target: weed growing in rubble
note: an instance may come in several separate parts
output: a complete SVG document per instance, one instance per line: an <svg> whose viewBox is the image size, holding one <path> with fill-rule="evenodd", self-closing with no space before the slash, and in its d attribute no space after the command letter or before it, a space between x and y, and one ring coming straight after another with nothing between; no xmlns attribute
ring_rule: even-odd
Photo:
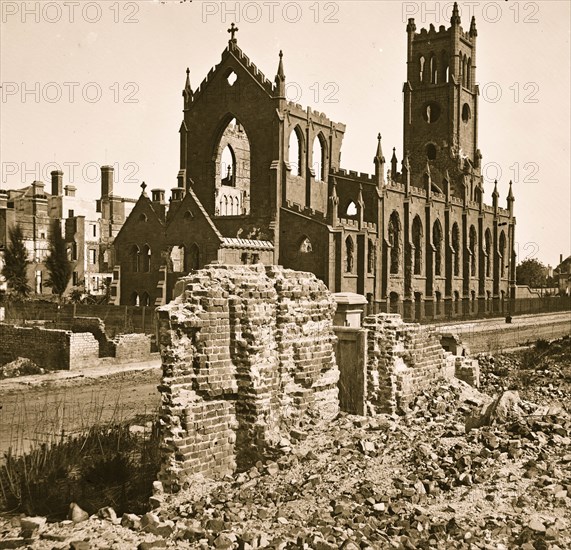
<svg viewBox="0 0 571 550"><path fill-rule="evenodd" d="M38 411L38 419L45 419L42 431L37 424L33 438L24 433L26 422L15 423L18 432L11 435L11 445L0 460L0 508L13 511L22 511L29 515L42 515L55 520L65 518L70 502L76 502L90 514L105 506L112 506L118 514L125 512L143 513L147 508L153 482L160 467L158 424L156 415L146 415L141 419L128 422L119 420L117 405L110 415L103 416L104 404L91 402L88 413L80 408L75 411L73 425L69 420L69 406L67 411L49 402L50 413ZM62 425L75 426L74 432L68 433L61 429ZM20 411L21 420L30 411Z"/></svg>

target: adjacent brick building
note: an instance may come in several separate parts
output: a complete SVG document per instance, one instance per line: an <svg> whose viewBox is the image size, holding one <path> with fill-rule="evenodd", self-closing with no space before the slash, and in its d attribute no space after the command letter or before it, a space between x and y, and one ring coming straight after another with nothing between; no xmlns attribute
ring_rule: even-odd
<svg viewBox="0 0 571 550"><path fill-rule="evenodd" d="M49 254L49 240L56 220L67 243L68 257L72 261L73 271L68 287L82 285L89 294L101 294L112 278L112 270L115 263L112 246L113 240L136 201L113 195L113 167L104 165L101 169L101 199L93 201L76 196L76 188L72 185L63 185L64 172L57 170L51 172L51 193L46 192L44 182L35 181L30 185L18 190L0 190L0 270L4 251L9 241L9 231L16 223L21 226L29 258L28 276L31 289L38 294L51 294L51 289L44 284L48 275L44 264Z"/></svg>
<svg viewBox="0 0 571 550"><path fill-rule="evenodd" d="M341 169L340 155L345 126L320 113L288 101L282 52L273 84L266 78L238 46L234 30L219 64L212 68L200 86L193 91L188 74L183 92L184 115L180 130L180 167L168 208L163 190L154 189L149 199L144 189L139 201L115 240L117 262L115 300L122 304L161 304L170 301L174 282L179 275L217 260L227 263L271 263L316 274L334 292L357 292L388 306L402 302L408 311L445 312L479 300L489 305L511 295L515 279L514 230L514 198L510 187L506 208L500 208L497 186L492 195L492 205L484 204L481 154L478 145L478 87L476 83L476 20L464 32L456 5L449 26L417 30L413 18L407 23L407 79L404 86L404 156L399 164L395 148L388 164L383 153L379 134L371 175Z"/></svg>

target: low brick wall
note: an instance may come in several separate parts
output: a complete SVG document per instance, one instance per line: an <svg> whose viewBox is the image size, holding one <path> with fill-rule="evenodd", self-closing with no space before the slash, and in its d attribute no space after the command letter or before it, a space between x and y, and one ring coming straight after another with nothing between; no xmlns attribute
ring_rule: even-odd
<svg viewBox="0 0 571 550"><path fill-rule="evenodd" d="M403 322L399 314L377 314L365 318L363 328L368 330L367 343L367 384L366 407L367 414L386 413L393 413L403 408L417 395L439 378L452 378L457 375L465 380L475 383L477 379L477 361L455 355L443 349L435 327Z"/></svg>
<svg viewBox="0 0 571 550"><path fill-rule="evenodd" d="M338 371L333 348L335 340L332 323L336 305L326 286L312 274L296 272L275 266L231 266L211 265L179 281L175 290L176 300L158 309L159 343L163 365L161 418L163 437L163 465L158 477L170 491L176 491L189 475L199 472L209 475L222 475L234 471L238 464L247 465L255 461L265 446L277 443L308 415L327 421L338 413Z"/></svg>
<svg viewBox="0 0 571 550"><path fill-rule="evenodd" d="M74 333L69 331L36 327L21 327L4 324L0 324L0 363L4 364L14 360L18 357L28 358L41 367L50 370L71 370L87 366L91 363L97 362L99 355L99 344L91 333Z"/></svg>
<svg viewBox="0 0 571 550"><path fill-rule="evenodd" d="M151 356L151 336L144 334L125 334L117 336L109 343L113 350L111 356L122 362L127 362L148 361Z"/></svg>

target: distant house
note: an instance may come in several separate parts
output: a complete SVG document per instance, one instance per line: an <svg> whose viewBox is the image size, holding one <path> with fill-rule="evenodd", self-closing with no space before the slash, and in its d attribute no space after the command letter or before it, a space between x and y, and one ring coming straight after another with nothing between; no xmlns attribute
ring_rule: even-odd
<svg viewBox="0 0 571 550"><path fill-rule="evenodd" d="M568 256L564 261L562 254L560 257L560 263L554 270L554 277L558 285L559 293L561 295L565 295L569 296L571 293L571 256Z"/></svg>

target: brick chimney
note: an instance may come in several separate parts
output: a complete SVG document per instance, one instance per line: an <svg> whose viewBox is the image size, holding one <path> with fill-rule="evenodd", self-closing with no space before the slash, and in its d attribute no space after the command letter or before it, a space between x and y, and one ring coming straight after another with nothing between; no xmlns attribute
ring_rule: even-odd
<svg viewBox="0 0 571 550"><path fill-rule="evenodd" d="M51 194L55 196L61 196L63 192L63 171L59 170L51 171Z"/></svg>
<svg viewBox="0 0 571 550"><path fill-rule="evenodd" d="M113 195L113 188L114 170L113 166L101 166L101 197L105 198Z"/></svg>

